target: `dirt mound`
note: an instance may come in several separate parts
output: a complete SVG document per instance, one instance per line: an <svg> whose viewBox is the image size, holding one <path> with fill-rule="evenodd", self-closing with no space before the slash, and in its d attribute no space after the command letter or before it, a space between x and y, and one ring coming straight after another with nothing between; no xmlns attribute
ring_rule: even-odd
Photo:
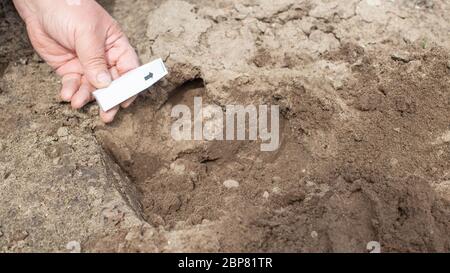
<svg viewBox="0 0 450 273"><path fill-rule="evenodd" d="M450 77L446 63L449 54L440 49L423 50L409 47L404 52L410 59L406 62L378 52L367 53L360 49L357 57L353 56L355 51L345 48L329 55L332 60L349 62L354 75L344 85L337 95L350 109L351 117L335 102L321 98L304 86L287 82L280 84L293 91L285 93L288 98L278 96L274 98L283 108L284 121L281 149L273 153L260 152L256 143L189 142L182 144L176 143L170 138L168 125L171 107L179 103L192 104L194 95L207 97L207 92L200 81L191 82L174 91L166 104L158 110L147 106L148 102L144 100L134 109L124 115L113 128L105 128L97 133L101 142L130 176L141 193L140 199L145 217L152 225L161 225L168 229L213 221L222 223L213 227L218 234L222 251L365 251L368 241L379 241L385 251L448 251L450 246L446 236L450 231L449 220L449 200L436 194L434 187L449 179L449 142L442 140L449 128ZM229 189L222 184L229 179L239 182L238 188ZM287 100L293 102L292 107L282 104Z"/></svg>

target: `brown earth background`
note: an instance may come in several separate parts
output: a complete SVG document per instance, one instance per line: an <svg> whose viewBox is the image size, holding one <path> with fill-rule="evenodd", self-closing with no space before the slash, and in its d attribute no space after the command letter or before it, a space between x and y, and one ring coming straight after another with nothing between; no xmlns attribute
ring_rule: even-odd
<svg viewBox="0 0 450 273"><path fill-rule="evenodd" d="M278 0L153 1L135 0L99 1L121 24L144 63L162 57L170 72L167 78L141 96L131 108L121 112L113 124L106 126L97 121L98 106L93 103L78 112L58 100L59 79L30 47L24 28L10 1L0 0L0 252L57 251L182 252L367 252L367 244L372 241L380 242L382 252L450 252L450 2L442 0L345 0ZM281 148L274 152L261 152L258 142L232 142L174 141L170 135L172 105L182 103L191 104L194 96L202 96L205 103L223 106L230 104L273 104L281 107ZM238 187L226 188L225 180L238 181Z"/></svg>

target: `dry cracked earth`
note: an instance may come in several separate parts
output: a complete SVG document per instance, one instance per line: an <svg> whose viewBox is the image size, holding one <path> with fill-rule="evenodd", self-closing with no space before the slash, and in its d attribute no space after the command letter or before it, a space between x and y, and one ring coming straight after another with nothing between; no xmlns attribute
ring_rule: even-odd
<svg viewBox="0 0 450 273"><path fill-rule="evenodd" d="M121 24L144 63L162 57L170 72L167 78L144 94L111 125L100 124L97 116L98 106L93 103L78 112L58 100L59 79L30 47L23 26L10 1L0 0L0 252L194 252L367 252L367 242L379 241L383 252L450 252L450 2L442 0L279 0L210 0L158 1L133 0L99 1ZM281 110L281 147L275 152L260 152L259 142L245 141L174 141L170 135L172 106L181 103L191 105L195 96L201 96L205 102L222 107L229 104L260 104L279 105Z"/></svg>

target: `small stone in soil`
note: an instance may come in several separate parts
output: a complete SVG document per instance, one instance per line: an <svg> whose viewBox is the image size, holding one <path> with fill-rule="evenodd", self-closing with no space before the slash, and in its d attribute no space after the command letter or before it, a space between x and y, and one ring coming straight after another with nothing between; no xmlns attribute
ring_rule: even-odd
<svg viewBox="0 0 450 273"><path fill-rule="evenodd" d="M269 197L269 192L265 191L263 194L263 198L268 199Z"/></svg>
<svg viewBox="0 0 450 273"><path fill-rule="evenodd" d="M60 162L61 158L59 157L57 157L53 159L53 163L54 165L58 165Z"/></svg>
<svg viewBox="0 0 450 273"><path fill-rule="evenodd" d="M275 183L280 183L282 179L278 176L274 176L272 179L272 182Z"/></svg>
<svg viewBox="0 0 450 273"><path fill-rule="evenodd" d="M70 253L81 253L81 247L79 242L75 241L73 241L69 242L66 246L66 249L70 251Z"/></svg>
<svg viewBox="0 0 450 273"><path fill-rule="evenodd" d="M28 63L28 59L26 58L20 58L19 61L20 64L23 65L27 65Z"/></svg>
<svg viewBox="0 0 450 273"><path fill-rule="evenodd" d="M171 171L172 169L174 173L178 175L183 175L185 171L186 168L184 164L174 162L170 165Z"/></svg>
<svg viewBox="0 0 450 273"><path fill-rule="evenodd" d="M406 63L410 62L412 59L409 53L407 52L394 52L391 56L391 57L394 61L398 61Z"/></svg>
<svg viewBox="0 0 450 273"><path fill-rule="evenodd" d="M281 193L281 189L278 187L274 187L272 190L273 193L276 194L280 194Z"/></svg>
<svg viewBox="0 0 450 273"><path fill-rule="evenodd" d="M238 188L239 186L239 182L238 182L234 180L226 180L223 184L225 187L229 189L234 188Z"/></svg>
<svg viewBox="0 0 450 273"><path fill-rule="evenodd" d="M60 127L57 131L57 135L60 137L64 137L69 135L69 131L67 127Z"/></svg>

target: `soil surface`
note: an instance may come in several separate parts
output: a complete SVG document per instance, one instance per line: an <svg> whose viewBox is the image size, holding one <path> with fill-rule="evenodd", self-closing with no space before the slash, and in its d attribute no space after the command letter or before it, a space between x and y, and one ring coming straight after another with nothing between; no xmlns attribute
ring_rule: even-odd
<svg viewBox="0 0 450 273"><path fill-rule="evenodd" d="M58 100L59 79L30 47L24 28L10 1L0 0L0 250L6 252L56 251L185 252L368 252L368 242L380 242L382 252L450 252L450 4L446 1L317 0L245 1L224 0L158 1L132 0L100 1L121 24L144 63L162 57L170 72L166 79L140 97L132 107L121 112L111 125L100 124L97 117L98 107L94 102L78 112ZM230 104L279 105L281 110L281 147L273 152L261 152L258 141L175 141L170 135L172 106L182 103L192 107L194 98L199 96L208 104L223 107Z"/></svg>

